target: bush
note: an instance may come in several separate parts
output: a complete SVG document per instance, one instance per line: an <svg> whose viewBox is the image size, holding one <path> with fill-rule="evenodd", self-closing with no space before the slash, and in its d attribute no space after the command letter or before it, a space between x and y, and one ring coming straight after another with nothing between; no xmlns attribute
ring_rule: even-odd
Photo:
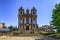
<svg viewBox="0 0 60 40"><path fill-rule="evenodd" d="M55 33L44 33L45 36L50 35Z"/></svg>
<svg viewBox="0 0 60 40"><path fill-rule="evenodd" d="M55 34L50 35L55 38L60 38L60 33L57 33Z"/></svg>

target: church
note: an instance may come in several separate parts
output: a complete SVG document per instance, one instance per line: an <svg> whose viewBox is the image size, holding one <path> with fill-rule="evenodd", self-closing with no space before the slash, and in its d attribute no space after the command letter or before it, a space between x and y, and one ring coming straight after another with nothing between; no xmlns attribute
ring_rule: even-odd
<svg viewBox="0 0 60 40"><path fill-rule="evenodd" d="M37 18L37 11L34 6L30 11L27 7L26 11L22 8L24 7L20 7L18 10L18 31L21 33L27 33L25 34L30 33L37 33L38 29Z"/></svg>
<svg viewBox="0 0 60 40"><path fill-rule="evenodd" d="M11 27L12 32L11 30L10 32L10 29L3 29L5 30L1 29L4 31L0 31L0 35L7 35L11 36L18 35L19 36L20 34L20 37L22 33L23 35L22 36L26 34L28 35L33 34L31 35L35 35L39 34L40 31L38 27L37 20L37 11L34 6L30 11L27 7L26 11L22 8L24 7L20 7L18 10L18 29L14 31L13 30ZM2 25L2 24L1 23L1 25ZM4 24L3 23L3 25L4 25ZM7 30L9 31L6 31Z"/></svg>

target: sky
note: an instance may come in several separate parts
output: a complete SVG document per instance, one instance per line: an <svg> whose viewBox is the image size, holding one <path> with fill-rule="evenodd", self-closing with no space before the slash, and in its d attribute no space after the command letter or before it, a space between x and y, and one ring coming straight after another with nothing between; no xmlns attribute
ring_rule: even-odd
<svg viewBox="0 0 60 40"><path fill-rule="evenodd" d="M27 7L30 11L31 10L33 6L37 9L37 23L39 27L43 25L49 25L51 20L52 12L52 11L55 7L56 2L57 3L60 3L60 0L0 0L0 22L4 22L6 25L7 26L13 25L14 26L18 26L18 9L22 6L26 11Z"/></svg>

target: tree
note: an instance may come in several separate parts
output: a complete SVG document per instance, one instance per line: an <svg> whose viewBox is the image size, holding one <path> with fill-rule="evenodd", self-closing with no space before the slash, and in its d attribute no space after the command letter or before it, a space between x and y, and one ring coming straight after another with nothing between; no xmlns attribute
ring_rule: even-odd
<svg viewBox="0 0 60 40"><path fill-rule="evenodd" d="M17 27L14 27L13 30L14 31L18 30Z"/></svg>
<svg viewBox="0 0 60 40"><path fill-rule="evenodd" d="M49 23L60 32L60 3L55 5L55 9L53 9L52 18L51 22Z"/></svg>
<svg viewBox="0 0 60 40"><path fill-rule="evenodd" d="M3 28L8 28L5 26L3 26Z"/></svg>
<svg viewBox="0 0 60 40"><path fill-rule="evenodd" d="M3 28L7 28L5 25L5 23L3 23Z"/></svg>
<svg viewBox="0 0 60 40"><path fill-rule="evenodd" d="M11 30L9 31L13 31L13 26L11 24L8 28Z"/></svg>

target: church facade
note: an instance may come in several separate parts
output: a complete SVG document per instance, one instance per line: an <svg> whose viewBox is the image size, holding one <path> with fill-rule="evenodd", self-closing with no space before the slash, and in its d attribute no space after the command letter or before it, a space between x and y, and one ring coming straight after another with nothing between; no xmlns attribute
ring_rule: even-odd
<svg viewBox="0 0 60 40"><path fill-rule="evenodd" d="M24 11L24 10L21 6L18 10L18 31L21 33L37 33L36 29L37 30L38 30L37 19L37 11L34 6L30 11L27 7L26 11Z"/></svg>

